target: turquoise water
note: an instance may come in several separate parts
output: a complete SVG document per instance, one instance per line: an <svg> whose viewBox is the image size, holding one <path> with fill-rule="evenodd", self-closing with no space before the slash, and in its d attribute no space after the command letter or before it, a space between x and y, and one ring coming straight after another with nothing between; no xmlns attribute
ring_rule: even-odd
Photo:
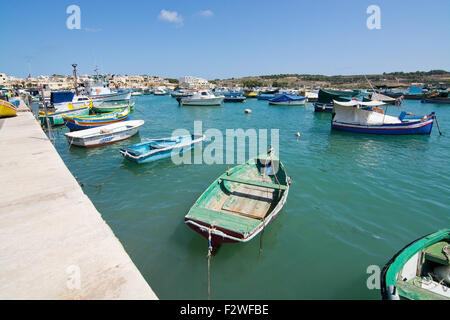
<svg viewBox="0 0 450 320"><path fill-rule="evenodd" d="M211 299L380 299L379 290L369 290L366 285L368 265L377 265L381 267L404 245L425 234L450 226L450 184L449 167L450 145L450 105L422 104L418 101L404 101L402 108L389 107L393 115L405 110L421 115L435 111L444 135L439 137L435 124L431 136L377 136L330 132L330 114L315 114L311 105L304 107L269 106L267 102L250 99L244 104L227 103L221 107L179 107L175 99L168 96L143 96L134 98L137 107L131 118L147 120L140 134L126 141L94 149L69 148L63 134L67 128L56 129L56 148L70 170L84 186L84 190L121 242L142 274L160 299L207 299L207 241L185 225L183 219L191 206L208 185L226 169L228 165L175 165L169 160L140 165L122 161L118 149L146 138L170 136L174 129L181 128L192 130L194 120L203 120L203 129L280 128L280 157L293 181L286 204L279 217L264 230L262 242L263 251L259 257L259 237L248 243L223 245L211 261ZM101 189L91 187L107 180ZM253 109L251 114L243 113L246 108Z"/></svg>

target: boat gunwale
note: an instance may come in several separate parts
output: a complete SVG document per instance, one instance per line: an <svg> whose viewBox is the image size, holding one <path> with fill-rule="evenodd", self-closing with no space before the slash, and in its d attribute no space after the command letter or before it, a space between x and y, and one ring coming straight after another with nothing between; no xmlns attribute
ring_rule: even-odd
<svg viewBox="0 0 450 320"><path fill-rule="evenodd" d="M389 299L389 295L393 293L388 292L390 286L394 286L396 288L398 274L402 270L404 266L414 255L440 240L445 239L450 240L450 229L441 229L439 231L425 235L413 241L405 246L400 250L386 263L381 272L380 278L381 286L381 294L383 299Z"/></svg>

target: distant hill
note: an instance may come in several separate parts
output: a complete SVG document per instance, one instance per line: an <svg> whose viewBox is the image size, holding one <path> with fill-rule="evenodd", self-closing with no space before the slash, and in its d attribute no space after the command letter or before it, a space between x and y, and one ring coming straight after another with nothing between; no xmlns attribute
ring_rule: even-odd
<svg viewBox="0 0 450 320"><path fill-rule="evenodd" d="M360 88L370 88L369 82L365 79L367 78L373 86L386 86L392 88L401 88L408 87L413 83L423 83L430 86L445 86L450 87L450 72L443 70L432 70L427 72L423 71L409 72L395 72L379 74L363 75L339 75L333 76L302 74L285 74L263 75L251 77L212 80L212 82L220 86L233 86L256 87L260 86L271 87L287 87L310 86L330 87L347 89Z"/></svg>

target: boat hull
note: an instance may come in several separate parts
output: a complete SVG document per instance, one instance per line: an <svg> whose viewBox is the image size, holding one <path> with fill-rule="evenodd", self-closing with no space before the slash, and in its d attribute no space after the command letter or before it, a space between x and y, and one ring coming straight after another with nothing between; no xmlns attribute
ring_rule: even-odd
<svg viewBox="0 0 450 320"><path fill-rule="evenodd" d="M12 117L17 115L17 108L12 104L6 101L2 100L0 100L0 117Z"/></svg>
<svg viewBox="0 0 450 320"><path fill-rule="evenodd" d="M318 103L317 102L313 104L314 106L314 111L317 112L324 112L331 113L333 110L333 104L330 104Z"/></svg>
<svg viewBox="0 0 450 320"><path fill-rule="evenodd" d="M272 105L289 106L304 106L306 102L306 98L305 100L299 101L291 101L277 102L273 102L269 101L269 104Z"/></svg>
<svg viewBox="0 0 450 320"><path fill-rule="evenodd" d="M94 95L90 95L89 97L94 101L99 101L103 102L108 101L113 101L130 100L131 96L131 92L116 92L118 93L113 93Z"/></svg>
<svg viewBox="0 0 450 320"><path fill-rule="evenodd" d="M130 108L130 110L134 110L135 108L135 103L131 103L131 104L122 105L118 104L119 105L104 106L100 105L97 107L93 107L93 110L98 113L106 113L118 111L125 108Z"/></svg>
<svg viewBox="0 0 450 320"><path fill-rule="evenodd" d="M194 99L190 98L182 99L181 100L182 105L187 106L219 106L223 103L224 99L223 97L219 97L215 98L199 99Z"/></svg>
<svg viewBox="0 0 450 320"><path fill-rule="evenodd" d="M431 132L434 120L434 117L425 121L417 121L410 123L406 123L387 125L362 125L346 123L341 123L332 121L331 127L335 130L366 134L391 135L429 135Z"/></svg>
<svg viewBox="0 0 450 320"><path fill-rule="evenodd" d="M439 99L422 99L421 102L423 103L427 103L444 104L450 104L450 98L443 98Z"/></svg>
<svg viewBox="0 0 450 320"><path fill-rule="evenodd" d="M131 121L124 122L121 129L121 124L116 124L103 126L102 129L95 128L91 129L83 130L83 136L78 136L71 133L66 133L65 135L69 144L74 145L80 147L96 147L109 144L127 139L138 133L140 127L144 124L144 120L131 120Z"/></svg>

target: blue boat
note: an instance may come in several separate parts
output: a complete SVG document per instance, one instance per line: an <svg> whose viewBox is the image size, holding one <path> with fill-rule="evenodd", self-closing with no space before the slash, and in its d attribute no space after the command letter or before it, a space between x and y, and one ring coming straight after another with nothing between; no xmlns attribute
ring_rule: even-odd
<svg viewBox="0 0 450 320"><path fill-rule="evenodd" d="M351 100L353 101L343 102L334 101L333 117L331 123L331 128L337 130L358 133L386 135L404 135L409 134L430 135L436 114L433 112L421 118L413 117L406 117L407 113L403 111L399 117L388 115L379 106L386 104L380 101L364 102Z"/></svg>
<svg viewBox="0 0 450 320"><path fill-rule="evenodd" d="M145 142L133 145L132 146L120 149L120 153L127 159L139 164L158 160L171 157L174 154L179 154L192 148L196 144L200 143L205 139L205 135L187 135L183 136L178 136L166 138L152 139Z"/></svg>
<svg viewBox="0 0 450 320"><path fill-rule="evenodd" d="M243 94L242 92L232 91L228 92L226 92L222 95L224 95L224 102L246 102L246 98Z"/></svg>
<svg viewBox="0 0 450 320"><path fill-rule="evenodd" d="M269 104L272 105L285 105L292 106L305 105L306 101L306 97L302 96L291 95L285 94L281 94L272 99L269 100Z"/></svg>
<svg viewBox="0 0 450 320"><path fill-rule="evenodd" d="M278 95L274 94L259 94L257 98L259 100L269 100L274 98Z"/></svg>

